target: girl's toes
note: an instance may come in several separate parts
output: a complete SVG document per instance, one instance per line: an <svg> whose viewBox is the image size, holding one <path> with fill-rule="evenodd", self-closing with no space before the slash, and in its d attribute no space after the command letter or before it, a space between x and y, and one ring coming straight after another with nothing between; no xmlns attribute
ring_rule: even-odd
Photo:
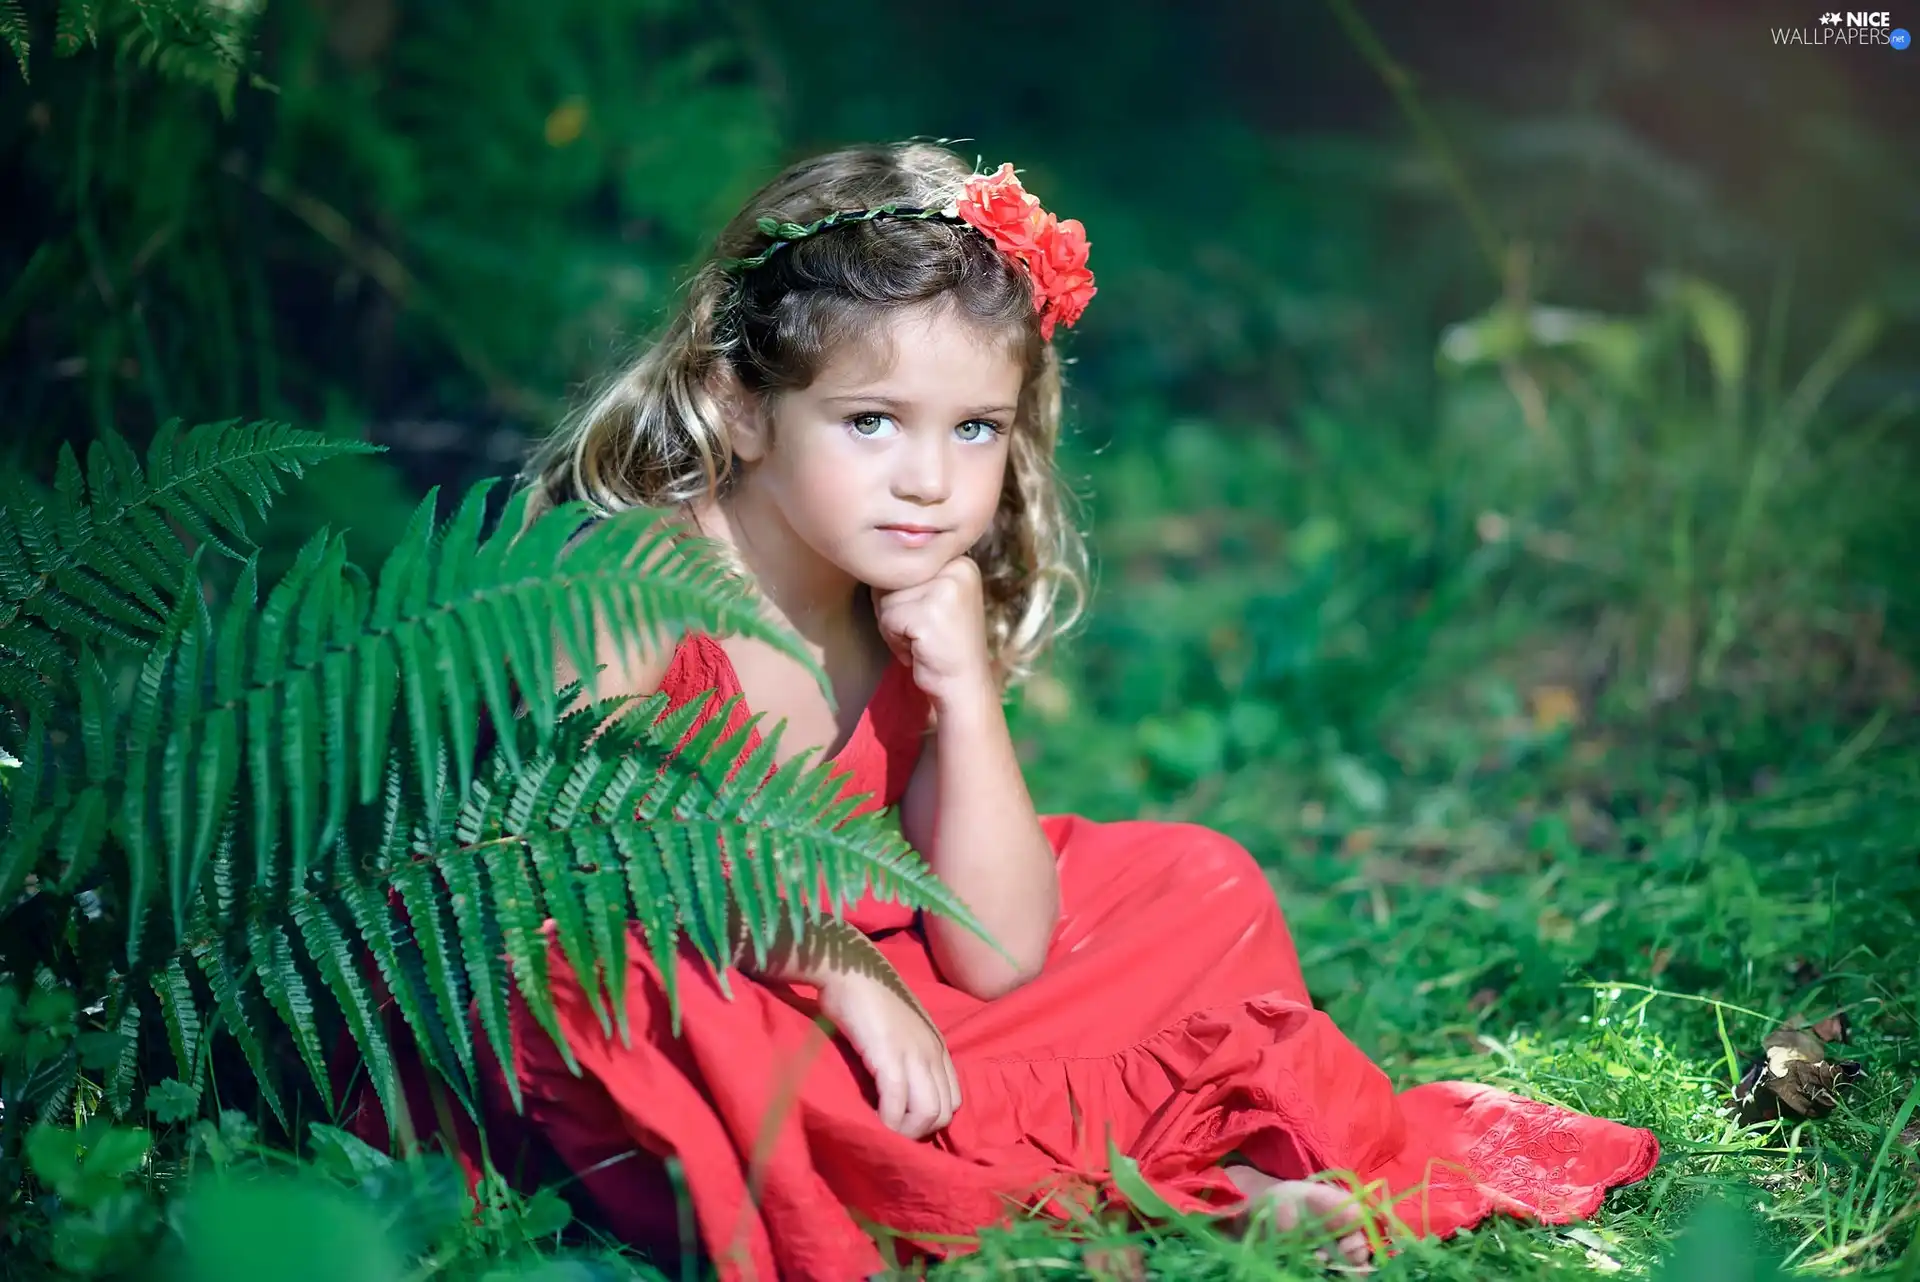
<svg viewBox="0 0 1920 1282"><path fill-rule="evenodd" d="M1343 1259L1355 1268L1370 1272L1371 1245L1366 1231L1355 1231L1346 1235L1340 1239L1337 1245Z"/></svg>
<svg viewBox="0 0 1920 1282"><path fill-rule="evenodd" d="M1330 1183L1302 1182L1294 1186L1298 1189L1297 1202L1305 1221L1329 1233L1343 1233L1358 1226L1361 1220L1360 1208L1353 1194L1345 1188Z"/></svg>

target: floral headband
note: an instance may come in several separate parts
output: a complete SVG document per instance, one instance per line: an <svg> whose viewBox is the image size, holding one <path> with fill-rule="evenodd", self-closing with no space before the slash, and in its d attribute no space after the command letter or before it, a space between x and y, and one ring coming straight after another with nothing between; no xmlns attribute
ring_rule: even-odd
<svg viewBox="0 0 1920 1282"><path fill-rule="evenodd" d="M1073 327L1096 292L1094 279L1087 267L1089 248L1082 223L1073 219L1062 221L1040 207L1038 199L1023 189L1009 162L993 174L972 176L956 200L940 208L920 208L888 203L870 209L837 211L806 225L762 217L757 225L774 243L753 257L722 260L723 269L743 273L764 264L785 246L836 226L885 218L962 223L976 228L1007 258L1022 268L1030 279L1042 338L1051 342L1056 324Z"/></svg>

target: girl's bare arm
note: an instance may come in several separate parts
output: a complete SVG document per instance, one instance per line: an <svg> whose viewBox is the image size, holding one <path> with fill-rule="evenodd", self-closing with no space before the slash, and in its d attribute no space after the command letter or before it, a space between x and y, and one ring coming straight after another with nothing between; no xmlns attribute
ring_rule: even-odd
<svg viewBox="0 0 1920 1282"><path fill-rule="evenodd" d="M997 692L988 687L975 698L951 701L941 711L902 802L902 832L1012 958L1013 964L967 928L929 913L926 928L934 957L950 983L987 1000L1015 989L1040 973L1059 915L1059 885L1054 853L1043 832L1024 781Z"/></svg>

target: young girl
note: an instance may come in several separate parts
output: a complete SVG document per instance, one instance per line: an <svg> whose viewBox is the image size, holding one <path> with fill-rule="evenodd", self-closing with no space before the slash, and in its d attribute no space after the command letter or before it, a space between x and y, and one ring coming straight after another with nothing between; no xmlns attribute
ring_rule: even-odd
<svg viewBox="0 0 1920 1282"><path fill-rule="evenodd" d="M1260 866L1229 838L1197 826L1036 815L1011 745L1001 699L1070 615L1082 588L1082 552L1052 471L1061 407L1056 331L1074 323L1094 291L1081 226L1046 213L1006 167L982 176L947 149L916 144L844 150L796 165L758 193L724 231L666 335L576 422L544 445L531 471L545 501L583 498L602 511L666 506L732 551L774 618L802 637L830 678L840 713L793 660L738 637L689 636L668 652L601 635L601 694L667 692L674 704L737 694L770 725L784 720L783 753L820 748L873 807L898 805L904 834L1012 958L947 920L864 899L848 916L890 962L904 989L863 968L788 960L721 992L702 964L682 961L683 1035L672 1036L657 975L641 949L630 950L631 1048L605 1038L568 965L555 961L556 1002L583 1075L576 1077L524 1012L513 1028L526 1123L574 1173L614 1233L655 1246L676 1241L675 1202L661 1159L678 1159L700 1240L725 1277L844 1280L882 1269L876 1234L937 1253L1026 1204L1055 1212L1112 1196L1109 1139L1165 1199L1186 1210L1270 1208L1282 1227L1316 1225L1335 1254L1358 1265L1369 1257L1368 1231L1444 1235L1501 1211L1557 1223L1594 1212L1608 1188L1644 1177L1658 1153L1652 1134L1470 1084L1424 1085L1401 1094L1310 1002L1280 909Z"/></svg>

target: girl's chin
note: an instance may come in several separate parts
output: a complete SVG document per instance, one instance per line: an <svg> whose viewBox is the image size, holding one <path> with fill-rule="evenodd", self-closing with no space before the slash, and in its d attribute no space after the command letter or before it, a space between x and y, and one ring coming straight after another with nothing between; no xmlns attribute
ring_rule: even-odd
<svg viewBox="0 0 1920 1282"><path fill-rule="evenodd" d="M867 567L855 576L871 590L881 592L892 592L918 586L930 580L944 563L930 562L922 567Z"/></svg>

